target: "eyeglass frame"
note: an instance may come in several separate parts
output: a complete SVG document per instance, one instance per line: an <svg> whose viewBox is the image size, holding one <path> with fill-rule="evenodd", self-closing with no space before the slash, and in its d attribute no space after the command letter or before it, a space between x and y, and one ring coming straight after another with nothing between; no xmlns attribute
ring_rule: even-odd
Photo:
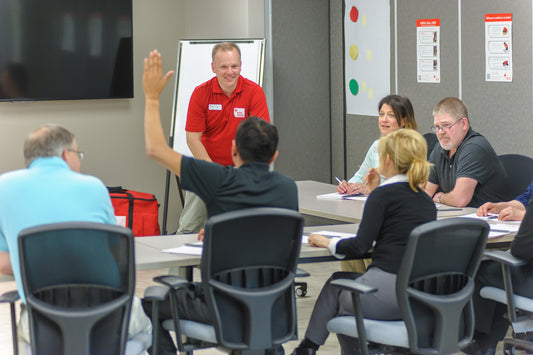
<svg viewBox="0 0 533 355"><path fill-rule="evenodd" d="M67 151L76 153L79 159L79 160L83 160L84 156L84 152L82 151L71 149L66 149Z"/></svg>
<svg viewBox="0 0 533 355"><path fill-rule="evenodd" d="M438 131L441 131L445 133L449 132L454 125L455 125L465 117L461 117L461 118L457 120L452 124L449 126L438 126L432 125L430 130L436 134L437 134Z"/></svg>

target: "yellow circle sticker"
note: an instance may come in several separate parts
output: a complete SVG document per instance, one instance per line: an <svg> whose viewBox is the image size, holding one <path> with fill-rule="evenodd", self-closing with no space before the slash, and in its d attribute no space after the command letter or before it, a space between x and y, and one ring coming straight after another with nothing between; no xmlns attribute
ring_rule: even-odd
<svg viewBox="0 0 533 355"><path fill-rule="evenodd" d="M352 59L352 60L356 60L358 56L358 49L357 45L353 44L350 46L349 53L349 54Z"/></svg>

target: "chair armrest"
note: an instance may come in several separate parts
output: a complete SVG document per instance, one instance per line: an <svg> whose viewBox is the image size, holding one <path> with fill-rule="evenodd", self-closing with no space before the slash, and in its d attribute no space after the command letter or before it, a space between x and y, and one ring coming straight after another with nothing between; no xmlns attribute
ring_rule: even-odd
<svg viewBox="0 0 533 355"><path fill-rule="evenodd" d="M154 301L161 301L161 302L165 300L168 294L169 290L169 288L165 286L151 286L147 288L146 289L144 295L144 299Z"/></svg>
<svg viewBox="0 0 533 355"><path fill-rule="evenodd" d="M305 270L300 268L297 268L296 270L295 277L309 277L311 274Z"/></svg>
<svg viewBox="0 0 533 355"><path fill-rule="evenodd" d="M5 302L12 303L16 302L20 298L19 294L17 290L13 290L2 294L0 296L0 302L3 303Z"/></svg>
<svg viewBox="0 0 533 355"><path fill-rule="evenodd" d="M377 292L378 290L376 287L370 286L357 281L352 279L336 279L331 282L332 286L333 285L352 292L356 292L362 294L368 294Z"/></svg>
<svg viewBox="0 0 533 355"><path fill-rule="evenodd" d="M183 278L178 276L168 275L162 275L164 276L160 276L153 278L153 281L167 286L173 289L175 289L185 287L189 284L189 283L190 282Z"/></svg>
<svg viewBox="0 0 533 355"><path fill-rule="evenodd" d="M526 264L526 261L515 257L508 251L498 250L489 250L491 251L486 251L484 252L484 256L489 259L500 262L501 263L507 264L514 267L519 266Z"/></svg>

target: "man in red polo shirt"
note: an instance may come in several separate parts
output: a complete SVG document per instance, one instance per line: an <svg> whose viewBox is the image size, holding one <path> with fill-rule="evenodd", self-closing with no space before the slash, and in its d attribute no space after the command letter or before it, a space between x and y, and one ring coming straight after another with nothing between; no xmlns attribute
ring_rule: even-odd
<svg viewBox="0 0 533 355"><path fill-rule="evenodd" d="M232 165L231 150L231 143L234 138L239 123L247 117L256 116L270 121L265 95L261 87L255 83L241 76L241 55L239 47L235 44L230 42L223 42L214 46L212 53L212 69L216 76L210 80L196 87L190 99L185 130L186 130L187 143L192 153L195 158L226 165ZM186 192L185 205L180 217L178 233L190 233L197 232L204 226L207 216L205 205L194 193Z"/></svg>

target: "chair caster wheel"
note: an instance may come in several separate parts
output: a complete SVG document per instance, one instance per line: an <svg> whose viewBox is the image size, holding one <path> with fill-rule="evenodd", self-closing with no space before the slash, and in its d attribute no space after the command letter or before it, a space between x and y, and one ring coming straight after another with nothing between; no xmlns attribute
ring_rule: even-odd
<svg viewBox="0 0 533 355"><path fill-rule="evenodd" d="M307 289L303 287L297 287L295 290L295 292L296 296L301 297L302 297L306 296L307 292Z"/></svg>
<svg viewBox="0 0 533 355"><path fill-rule="evenodd" d="M503 354L506 355L514 355L515 353L515 349L514 345L510 344L506 344L504 345Z"/></svg>

